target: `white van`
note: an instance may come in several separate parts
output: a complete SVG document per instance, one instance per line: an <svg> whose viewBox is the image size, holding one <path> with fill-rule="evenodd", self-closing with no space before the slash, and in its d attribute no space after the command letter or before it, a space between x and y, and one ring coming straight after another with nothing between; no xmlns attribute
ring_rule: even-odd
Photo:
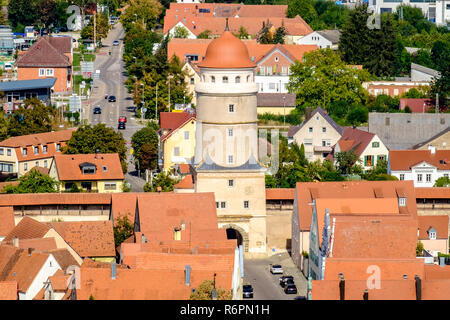
<svg viewBox="0 0 450 320"><path fill-rule="evenodd" d="M12 70L13 68L11 64L12 63L5 63L4 66L4 70L7 71Z"/></svg>

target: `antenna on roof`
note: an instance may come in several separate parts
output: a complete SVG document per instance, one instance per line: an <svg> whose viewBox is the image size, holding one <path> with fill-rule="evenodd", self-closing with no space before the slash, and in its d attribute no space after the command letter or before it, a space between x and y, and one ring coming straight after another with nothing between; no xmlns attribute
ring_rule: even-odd
<svg viewBox="0 0 450 320"><path fill-rule="evenodd" d="M225 31L231 31L229 30L228 19L230 18L226 17L226 26Z"/></svg>

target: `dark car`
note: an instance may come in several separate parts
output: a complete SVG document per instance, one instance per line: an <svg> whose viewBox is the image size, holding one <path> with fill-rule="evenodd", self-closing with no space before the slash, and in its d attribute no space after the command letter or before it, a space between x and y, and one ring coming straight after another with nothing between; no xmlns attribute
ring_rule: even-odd
<svg viewBox="0 0 450 320"><path fill-rule="evenodd" d="M108 101L109 102L116 102L116 97L112 95L113 96L109 96Z"/></svg>
<svg viewBox="0 0 450 320"><path fill-rule="evenodd" d="M285 287L284 292L287 294L297 294L297 289L295 284L289 284Z"/></svg>
<svg viewBox="0 0 450 320"><path fill-rule="evenodd" d="M243 288L243 298L253 298L253 289L251 285L244 285Z"/></svg>
<svg viewBox="0 0 450 320"><path fill-rule="evenodd" d="M126 124L123 122L119 122L118 124L118 128L119 130L123 130L126 129Z"/></svg>
<svg viewBox="0 0 450 320"><path fill-rule="evenodd" d="M293 299L296 300L307 300L307 297L305 296L297 296Z"/></svg>
<svg viewBox="0 0 450 320"><path fill-rule="evenodd" d="M283 281L280 285L284 288L287 286L292 285L290 284L295 284L294 281L294 279L292 278L287 278L287 279Z"/></svg>
<svg viewBox="0 0 450 320"><path fill-rule="evenodd" d="M279 282L280 280L280 284L283 288L284 287L286 282L288 279L292 279L293 281L293 276L282 276L281 278L280 276Z"/></svg>
<svg viewBox="0 0 450 320"><path fill-rule="evenodd" d="M96 114L101 114L101 108L98 106L96 106L93 111L95 115Z"/></svg>

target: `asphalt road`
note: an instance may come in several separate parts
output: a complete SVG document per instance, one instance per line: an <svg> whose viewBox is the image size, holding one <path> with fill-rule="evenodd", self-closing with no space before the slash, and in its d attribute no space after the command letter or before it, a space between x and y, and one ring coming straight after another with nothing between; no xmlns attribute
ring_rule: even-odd
<svg viewBox="0 0 450 320"><path fill-rule="evenodd" d="M94 65L94 70L100 70L100 78L94 80L94 85L89 100L84 103L84 117L87 117L89 123L93 125L103 123L122 133L127 142L128 170L128 174L124 177L131 185L132 192L143 192L144 180L138 177L132 160L133 156L129 152L131 145L131 138L133 134L143 126L137 123L134 117L133 104L132 98L128 93L124 83L127 78L124 63L122 59L124 47L123 40L125 34L121 24L119 22L109 33L106 39L103 40L103 46L97 56ZM127 118L126 130L118 130L118 118L125 115ZM106 94L116 96L116 102L109 102L104 98ZM93 110L95 106L101 106L101 114L93 114ZM114 40L119 40L119 46L113 46L112 44ZM111 50L111 55L107 54Z"/></svg>

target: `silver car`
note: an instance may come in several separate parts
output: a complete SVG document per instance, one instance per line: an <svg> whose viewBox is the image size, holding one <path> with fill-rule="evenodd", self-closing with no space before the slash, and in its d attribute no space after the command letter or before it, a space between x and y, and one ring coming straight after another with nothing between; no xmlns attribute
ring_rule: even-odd
<svg viewBox="0 0 450 320"><path fill-rule="evenodd" d="M277 265L277 264L275 265L270 265L270 272L273 274L282 274L284 273L283 269L281 265Z"/></svg>

